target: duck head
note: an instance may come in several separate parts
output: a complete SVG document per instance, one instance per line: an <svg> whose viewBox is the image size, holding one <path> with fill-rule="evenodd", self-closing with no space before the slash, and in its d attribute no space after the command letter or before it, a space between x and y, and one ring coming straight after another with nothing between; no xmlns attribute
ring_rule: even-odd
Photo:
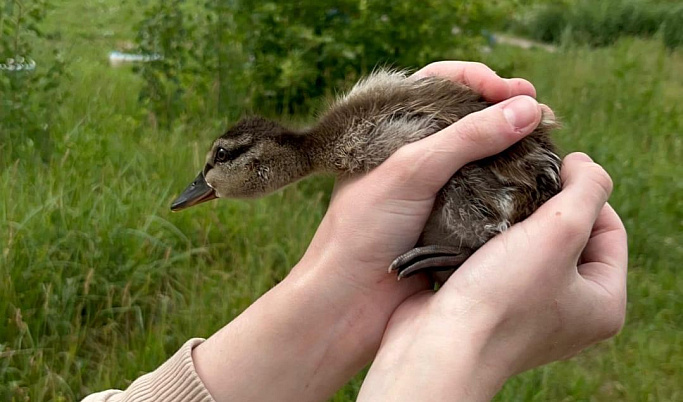
<svg viewBox="0 0 683 402"><path fill-rule="evenodd" d="M304 136L286 129L277 123L258 117L244 118L214 141L207 155L204 168L190 185L172 203L171 210L177 211L218 198L257 198L273 192L307 175L311 171L310 161L303 149Z"/></svg>

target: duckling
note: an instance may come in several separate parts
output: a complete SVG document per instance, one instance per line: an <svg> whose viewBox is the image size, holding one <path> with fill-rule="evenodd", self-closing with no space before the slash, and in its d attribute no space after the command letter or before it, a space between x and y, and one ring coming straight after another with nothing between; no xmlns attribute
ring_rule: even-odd
<svg viewBox="0 0 683 402"><path fill-rule="evenodd" d="M433 134L456 122L466 115L483 109L491 105L470 88L440 77L411 78L404 71L378 70L359 82L345 95L336 100L313 126L300 130L289 129L278 123L259 117L244 118L214 141L207 155L205 166L196 178L172 204L171 209L176 211L217 198L253 198L266 195L316 172L325 172L344 176L364 174L379 165L402 146ZM549 135L556 123L545 115L539 126L528 136L498 155L470 163L458 171L439 192L430 216L415 248L398 257L388 268L397 273L399 279L423 271L430 273L438 282L442 282L476 250L488 240L528 216L544 202L560 191L560 161Z"/></svg>

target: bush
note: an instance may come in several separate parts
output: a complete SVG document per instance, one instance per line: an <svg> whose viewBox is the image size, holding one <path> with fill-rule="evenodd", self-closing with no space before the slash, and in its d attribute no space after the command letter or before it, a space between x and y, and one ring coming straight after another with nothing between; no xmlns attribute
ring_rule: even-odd
<svg viewBox="0 0 683 402"><path fill-rule="evenodd" d="M309 99L314 100L370 71L380 65L389 65L401 68L415 68L437 59L473 53L487 12L482 5L469 4L465 6L443 0L432 0L419 5L413 0L391 2L369 1L365 2L351 1L336 2L334 8L319 2L298 3L288 2L247 2L237 14L245 18L238 20L237 30L241 31L251 27L250 36L245 37L245 51L252 61L249 78L254 83L252 101L257 105L265 105L270 111L292 113L309 109ZM460 31L459 36L452 33L456 25Z"/></svg>
<svg viewBox="0 0 683 402"><path fill-rule="evenodd" d="M186 111L189 97L194 96L206 100L203 111L220 116L235 116L235 110L254 109L266 114L293 113L308 113L321 97L381 65L388 65L399 68L415 68L437 59L472 57L483 42L480 30L503 17L511 7L490 6L483 2L454 2L446 0L402 0L393 2L345 0L336 2L332 5L312 0L296 2L208 0L201 10L183 6L181 0L165 6L162 0L148 8L138 36L141 51L163 53L164 60L148 64L140 69L147 86L141 97L155 115L169 121ZM192 74L193 80L182 80L183 74Z"/></svg>
<svg viewBox="0 0 683 402"><path fill-rule="evenodd" d="M135 69L144 80L144 85L139 95L140 100L152 114L154 120L166 126L184 112L188 89L206 83L196 78L204 73L200 65L202 48L190 40L196 37L200 23L197 16L187 10L183 0L173 0L171 1L159 1L146 9L143 18L138 27L137 41L139 52L157 60L147 63L143 63ZM200 90L207 89L203 86Z"/></svg>
<svg viewBox="0 0 683 402"><path fill-rule="evenodd" d="M6 161L13 160L15 155L23 155L29 152L35 147L46 157L50 148L50 130L53 117L52 113L62 101L62 93L59 89L60 84L66 73L64 62L56 51L52 60L44 60L34 61L32 53L32 42L45 36L38 26L45 16L47 8L47 0L30 0L26 1L6 0L0 9L0 165L5 165Z"/></svg>

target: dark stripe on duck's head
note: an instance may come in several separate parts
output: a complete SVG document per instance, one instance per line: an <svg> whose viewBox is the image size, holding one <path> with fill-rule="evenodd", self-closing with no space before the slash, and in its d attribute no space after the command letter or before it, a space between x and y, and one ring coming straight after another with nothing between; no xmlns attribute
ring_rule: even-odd
<svg viewBox="0 0 683 402"><path fill-rule="evenodd" d="M245 153L252 148L252 144L246 144L244 145L238 145L234 147L224 147L218 146L214 153L213 164L223 163L235 160L240 156Z"/></svg>

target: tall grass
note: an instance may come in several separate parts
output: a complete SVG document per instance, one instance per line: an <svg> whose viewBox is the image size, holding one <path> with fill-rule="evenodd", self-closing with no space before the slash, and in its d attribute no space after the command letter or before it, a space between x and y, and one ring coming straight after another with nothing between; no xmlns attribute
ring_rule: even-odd
<svg viewBox="0 0 683 402"><path fill-rule="evenodd" d="M662 28L662 34L663 40L666 46L671 49L683 46L683 4L679 4L668 11L667 15L664 21L664 24Z"/></svg>
<svg viewBox="0 0 683 402"><path fill-rule="evenodd" d="M654 36L661 31L664 44L671 49L680 46L683 42L681 38L683 34L683 2L655 2L647 0L603 0L598 2L590 0L578 0L576 1L553 2L532 9L522 18L513 23L517 31L539 41L555 43L570 43L587 44L593 46L606 46L614 43L624 36L635 36L645 38Z"/></svg>
<svg viewBox="0 0 683 402"><path fill-rule="evenodd" d="M683 278L677 274L683 260L683 166L678 161L683 150L683 80L679 73L683 67L683 55L676 53L669 55L662 45L654 41L624 40L612 47L595 50L580 48L558 53L531 52L508 49L490 56L488 63L512 63L514 71L535 83L541 100L552 106L564 123L564 128L555 135L565 152L581 150L589 153L611 173L615 183L611 203L624 219L629 235L630 260L628 317L625 329L615 340L601 344L568 362L558 363L521 376L507 384L500 396L500 400L625 400L632 401L655 400L680 400L683 396L678 386L683 370L683 300Z"/></svg>
<svg viewBox="0 0 683 402"><path fill-rule="evenodd" d="M52 19L64 32L49 45L64 46L75 79L68 89L72 95L57 111L59 122L52 134L53 156L45 162L30 148L0 171L0 312L0 400L72 400L100 389L126 387L134 378L158 366L189 337L209 336L281 279L302 254L324 211L332 183L328 178L311 179L263 200L214 202L176 215L168 211L169 200L195 176L208 142L220 131L223 122L209 121L157 131L136 101L141 83L129 69L111 69L104 61L107 51L134 35L122 17L134 17L134 2L67 2ZM499 47L485 61L496 66L505 66L534 82L542 100L553 106L566 125L556 136L566 150L586 150L612 173L616 185L612 203L623 217L629 231L631 261L629 314L626 329L614 341L603 343L575 359L527 373L511 381L501 392L500 400L681 400L680 375L683 370L682 278L675 273L683 261L683 191L682 140L683 54L668 54L662 46L652 41L625 41L601 50L578 49L552 54ZM360 383L360 376L337 394L335 401L353 400ZM86 18L103 30L92 29L80 23Z"/></svg>

